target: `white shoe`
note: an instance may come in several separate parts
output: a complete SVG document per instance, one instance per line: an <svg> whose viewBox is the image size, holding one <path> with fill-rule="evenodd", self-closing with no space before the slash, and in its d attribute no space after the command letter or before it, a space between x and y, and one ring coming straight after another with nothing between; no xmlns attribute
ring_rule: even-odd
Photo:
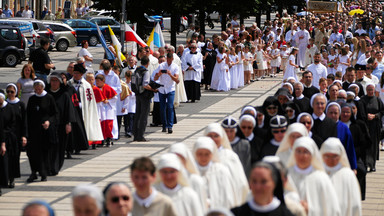
<svg viewBox="0 0 384 216"><path fill-rule="evenodd" d="M384 151L384 146L381 146L381 149L379 150Z"/></svg>

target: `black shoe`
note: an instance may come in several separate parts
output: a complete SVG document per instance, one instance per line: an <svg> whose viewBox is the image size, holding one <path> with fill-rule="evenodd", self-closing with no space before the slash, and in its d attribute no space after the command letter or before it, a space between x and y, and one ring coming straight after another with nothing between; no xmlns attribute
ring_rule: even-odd
<svg viewBox="0 0 384 216"><path fill-rule="evenodd" d="M153 127L158 127L159 125L160 124L151 123L150 126Z"/></svg>
<svg viewBox="0 0 384 216"><path fill-rule="evenodd" d="M163 127L162 132L166 132L166 128L164 128Z"/></svg>
<svg viewBox="0 0 384 216"><path fill-rule="evenodd" d="M41 179L42 182L47 181L47 177L46 176L42 176Z"/></svg>
<svg viewBox="0 0 384 216"><path fill-rule="evenodd" d="M14 188L15 186L14 179L12 180L10 180L8 187L9 188Z"/></svg>
<svg viewBox="0 0 384 216"><path fill-rule="evenodd" d="M67 159L72 159L71 153L67 152Z"/></svg>
<svg viewBox="0 0 384 216"><path fill-rule="evenodd" d="M28 183L30 183L37 179L37 175L35 174L31 174L29 178L27 180Z"/></svg>
<svg viewBox="0 0 384 216"><path fill-rule="evenodd" d="M96 149L96 145L94 144L92 144L92 149L95 150Z"/></svg>
<svg viewBox="0 0 384 216"><path fill-rule="evenodd" d="M130 133L126 133L126 135L125 136L129 138L133 137L132 136Z"/></svg>
<svg viewBox="0 0 384 216"><path fill-rule="evenodd" d="M144 142L148 141L144 138L140 138L142 139L136 139L136 141L140 142Z"/></svg>
<svg viewBox="0 0 384 216"><path fill-rule="evenodd" d="M376 172L376 169L375 168L371 168L370 172L371 171L372 172Z"/></svg>
<svg viewBox="0 0 384 216"><path fill-rule="evenodd" d="M169 134L173 133L173 132L172 128L168 128L168 132Z"/></svg>

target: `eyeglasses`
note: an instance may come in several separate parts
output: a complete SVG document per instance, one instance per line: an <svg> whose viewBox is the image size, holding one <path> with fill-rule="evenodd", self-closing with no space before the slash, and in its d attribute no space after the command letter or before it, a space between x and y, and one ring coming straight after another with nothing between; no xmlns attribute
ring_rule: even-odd
<svg viewBox="0 0 384 216"><path fill-rule="evenodd" d="M269 110L274 109L277 109L277 106L271 106L266 108Z"/></svg>
<svg viewBox="0 0 384 216"><path fill-rule="evenodd" d="M273 135L274 134L281 133L285 133L286 131L286 129L283 129L279 130L272 130Z"/></svg>
<svg viewBox="0 0 384 216"><path fill-rule="evenodd" d="M11 94L15 93L15 91L7 90L6 93Z"/></svg>
<svg viewBox="0 0 384 216"><path fill-rule="evenodd" d="M241 126L241 129L245 129L252 130L253 128L254 127L248 126L249 127L245 126Z"/></svg>
<svg viewBox="0 0 384 216"><path fill-rule="evenodd" d="M112 197L111 200L112 203L118 203L120 200L120 198L125 201L129 201L130 199L130 197L126 195L119 197Z"/></svg>

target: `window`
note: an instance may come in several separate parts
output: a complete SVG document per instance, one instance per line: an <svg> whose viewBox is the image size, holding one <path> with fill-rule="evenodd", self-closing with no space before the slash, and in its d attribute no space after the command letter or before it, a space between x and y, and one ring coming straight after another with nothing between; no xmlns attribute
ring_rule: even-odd
<svg viewBox="0 0 384 216"><path fill-rule="evenodd" d="M59 25L49 24L51 25L49 25L51 29L55 32L57 31L58 32L66 31L70 31L70 30L63 26Z"/></svg>
<svg viewBox="0 0 384 216"><path fill-rule="evenodd" d="M18 40L19 38L18 30L14 29L1 29L0 32L0 34L4 39L9 40Z"/></svg>
<svg viewBox="0 0 384 216"><path fill-rule="evenodd" d="M116 22L112 19L106 19L104 20L105 24L106 25L116 25Z"/></svg>
<svg viewBox="0 0 384 216"><path fill-rule="evenodd" d="M78 23L77 27L80 28L91 28L91 26L88 22L82 21L78 21Z"/></svg>

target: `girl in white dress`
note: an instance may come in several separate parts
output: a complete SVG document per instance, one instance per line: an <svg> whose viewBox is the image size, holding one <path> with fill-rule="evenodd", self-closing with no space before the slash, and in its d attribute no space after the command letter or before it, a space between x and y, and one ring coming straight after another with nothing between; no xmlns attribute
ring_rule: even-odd
<svg viewBox="0 0 384 216"><path fill-rule="evenodd" d="M230 87L230 80L229 69L227 63L229 63L229 61L226 53L225 52L225 47L221 46L218 48L219 52L216 57L216 63L213 71L211 83L211 88L217 91L229 91Z"/></svg>
<svg viewBox="0 0 384 216"><path fill-rule="evenodd" d="M279 68L281 64L280 50L276 47L279 45L275 42L274 44L273 42L273 49L271 51L271 59L272 57L271 63L272 73L269 75L272 77L276 77L277 68Z"/></svg>
<svg viewBox="0 0 384 216"><path fill-rule="evenodd" d="M338 54L337 56L336 51L333 47L330 51L330 54L328 56L328 63L327 70L328 74L334 74L334 76L337 70L337 64Z"/></svg>
<svg viewBox="0 0 384 216"><path fill-rule="evenodd" d="M267 65L265 61L266 56L267 57L265 52L263 51L262 46L264 45L258 44L257 46L257 50L255 56L257 64L257 76L256 80L258 81L263 77L265 72L267 69Z"/></svg>
<svg viewBox="0 0 384 216"><path fill-rule="evenodd" d="M243 60L244 68L244 83L246 84L250 84L251 76L251 72L253 69L251 64L253 60L252 55L250 52L249 46L245 46L244 49L244 62Z"/></svg>
<svg viewBox="0 0 384 216"><path fill-rule="evenodd" d="M341 55L339 55L338 62L338 71L341 71L342 72L342 76L344 76L346 69L346 68L350 66L350 58L348 57L348 53L346 48L342 48L341 51Z"/></svg>
<svg viewBox="0 0 384 216"><path fill-rule="evenodd" d="M239 60L239 63L237 65L237 69L238 85L239 87L243 87L244 85L244 68L243 64L244 54L241 48L241 45L237 45L235 49L235 53L237 53L237 56Z"/></svg>
<svg viewBox="0 0 384 216"><path fill-rule="evenodd" d="M297 80L295 81L299 81L297 77L296 72L297 68L299 68L299 64L298 66L295 61L296 59L296 57L295 57L298 52L298 49L294 47L292 50L288 60L288 62L285 73L284 72L283 80L288 78L289 77L293 77Z"/></svg>
<svg viewBox="0 0 384 216"><path fill-rule="evenodd" d="M280 52L281 61L280 70L284 72L283 73L284 75L285 71L287 65L289 54L290 54L288 50L286 45L282 45Z"/></svg>
<svg viewBox="0 0 384 216"><path fill-rule="evenodd" d="M229 68L231 81L230 82L230 88L232 89L236 89L239 87L239 83L238 78L239 80L238 73L238 67L239 59L235 52L235 48L233 47L230 48L229 61Z"/></svg>

